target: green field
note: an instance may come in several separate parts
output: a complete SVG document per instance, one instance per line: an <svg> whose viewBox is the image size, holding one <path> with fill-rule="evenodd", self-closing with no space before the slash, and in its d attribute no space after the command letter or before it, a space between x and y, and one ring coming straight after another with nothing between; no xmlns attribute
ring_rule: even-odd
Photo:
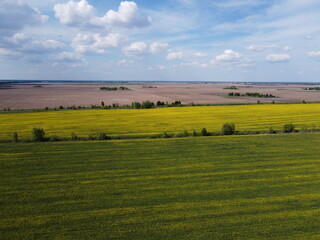
<svg viewBox="0 0 320 240"><path fill-rule="evenodd" d="M298 129L304 127L311 129L320 126L320 104L270 104L268 105L215 106L201 107L161 108L153 109L120 109L108 110L104 109L98 110L77 110L23 113L4 113L0 114L0 140L11 140L12 132L17 132L21 139L31 138L31 128L43 128L48 136L70 137L70 133L73 132L80 137L88 137L89 134L93 134L99 132L104 132L112 136L121 136L144 135L160 134L164 132L173 133L183 132L185 130L191 132L194 130L200 132L202 128L207 128L208 131L219 131L223 123L230 122L236 125L237 130L244 131L252 130L265 131L272 127L276 130L281 130L284 124L293 123Z"/></svg>
<svg viewBox="0 0 320 240"><path fill-rule="evenodd" d="M172 139L108 141L0 144L0 214L0 239L179 239L295 239L320 239L320 134L284 134L276 135L216 137L207 137Z"/></svg>

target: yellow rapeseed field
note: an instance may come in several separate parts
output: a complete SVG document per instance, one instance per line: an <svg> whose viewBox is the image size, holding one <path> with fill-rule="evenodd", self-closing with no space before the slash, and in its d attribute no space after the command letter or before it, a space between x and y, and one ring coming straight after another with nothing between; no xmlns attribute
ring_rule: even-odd
<svg viewBox="0 0 320 240"><path fill-rule="evenodd" d="M190 132L194 130L199 132L203 128L207 128L208 131L218 131L223 123L229 122L236 124L236 130L244 131L248 130L267 130L270 126L276 130L280 130L284 124L291 123L295 124L297 128L307 127L310 129L320 125L320 104L272 104L268 105L251 105L229 106L186 107L174 108L140 109L124 109L108 110L104 109L92 110L74 110L22 113L6 113L0 114L0 140L6 140L11 139L12 132L17 132L20 138L30 138L32 128L43 128L48 136L69 137L72 132L81 137L86 137L90 134L98 132L104 132L112 136L160 134L164 132L173 133L181 132L185 130Z"/></svg>

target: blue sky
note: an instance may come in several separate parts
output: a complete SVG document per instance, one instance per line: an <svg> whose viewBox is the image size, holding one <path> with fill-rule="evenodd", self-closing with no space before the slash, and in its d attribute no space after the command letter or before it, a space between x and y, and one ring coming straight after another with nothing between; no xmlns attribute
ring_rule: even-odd
<svg viewBox="0 0 320 240"><path fill-rule="evenodd" d="M100 0L0 0L0 79L70 80L161 80L184 81L279 81L320 82L320 0L314 0L194 0L132 1Z"/></svg>

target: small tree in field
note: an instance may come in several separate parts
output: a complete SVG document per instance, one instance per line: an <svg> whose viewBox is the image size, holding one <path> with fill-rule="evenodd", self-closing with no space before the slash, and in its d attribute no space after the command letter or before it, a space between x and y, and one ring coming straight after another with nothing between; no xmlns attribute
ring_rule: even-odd
<svg viewBox="0 0 320 240"><path fill-rule="evenodd" d="M44 141L45 139L44 137L45 133L43 129L37 128L33 128L32 133L32 140L36 142Z"/></svg>
<svg viewBox="0 0 320 240"><path fill-rule="evenodd" d="M286 133L290 133L294 132L295 128L295 125L291 123L292 124L285 124L283 127L283 132Z"/></svg>
<svg viewBox="0 0 320 240"><path fill-rule="evenodd" d="M201 131L201 135L203 136L207 136L208 134L206 128L203 128Z"/></svg>
<svg viewBox="0 0 320 240"><path fill-rule="evenodd" d="M141 105L141 109L142 108L148 109L153 107L154 105L154 103L149 101L148 99L147 101L143 101Z"/></svg>
<svg viewBox="0 0 320 240"><path fill-rule="evenodd" d="M19 141L17 132L13 132L12 135L12 141L14 142L18 142Z"/></svg>
<svg viewBox="0 0 320 240"><path fill-rule="evenodd" d="M135 109L140 109L141 107L141 103L137 102L132 102L132 108Z"/></svg>
<svg viewBox="0 0 320 240"><path fill-rule="evenodd" d="M235 130L235 125L232 123L227 123L223 124L223 125L221 129L221 133L224 135L230 135L234 134Z"/></svg>
<svg viewBox="0 0 320 240"><path fill-rule="evenodd" d="M106 135L107 134L103 132L100 132L96 133L96 134L94 138L97 140L105 140L110 138Z"/></svg>

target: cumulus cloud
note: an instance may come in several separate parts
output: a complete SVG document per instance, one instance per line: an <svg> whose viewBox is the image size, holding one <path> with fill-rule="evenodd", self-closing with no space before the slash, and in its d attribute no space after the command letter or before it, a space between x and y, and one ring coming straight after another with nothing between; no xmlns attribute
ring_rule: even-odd
<svg viewBox="0 0 320 240"><path fill-rule="evenodd" d="M183 52L170 52L167 56L167 60L175 60L184 58L184 56Z"/></svg>
<svg viewBox="0 0 320 240"><path fill-rule="evenodd" d="M242 56L243 55L235 51L228 49L230 50L225 50L221 55L217 55L215 59L216 61L217 62L235 62L239 60Z"/></svg>
<svg viewBox="0 0 320 240"><path fill-rule="evenodd" d="M102 26L110 25L111 26L130 28L137 27L143 27L148 26L151 22L151 17L146 17L140 16L137 4L135 2L129 1L123 1L125 2L121 2L118 11L110 10L102 17L95 17L90 21L94 24Z"/></svg>
<svg viewBox="0 0 320 240"><path fill-rule="evenodd" d="M59 49L65 46L64 44L58 41L44 38L36 38L30 37L22 33L16 33L11 37L7 37L5 38L3 43L6 47L6 48L16 52L27 53L32 53L37 54L46 53L54 50Z"/></svg>
<svg viewBox="0 0 320 240"><path fill-rule="evenodd" d="M308 55L309 57L314 58L320 58L320 51L311 51L313 52L309 52Z"/></svg>
<svg viewBox="0 0 320 240"><path fill-rule="evenodd" d="M126 47L123 48L123 52L128 56L140 58L142 58L149 53L148 51L148 47L146 43L144 42L135 42L130 45Z"/></svg>
<svg viewBox="0 0 320 240"><path fill-rule="evenodd" d="M169 43L161 43L155 42L151 44L149 50L151 54L156 54L162 51L163 50L167 49L169 45L167 44Z"/></svg>
<svg viewBox="0 0 320 240"><path fill-rule="evenodd" d="M5 36L3 35L9 36L16 32L21 30L24 26L29 25L34 25L39 24L45 22L49 17L41 14L37 9L32 8L27 4L23 3L19 1L11 0L13 1L0 1L0 35Z"/></svg>
<svg viewBox="0 0 320 240"><path fill-rule="evenodd" d="M117 65L120 65L118 66L123 65L128 65L134 63L134 61L132 60L122 59L118 61L117 60Z"/></svg>
<svg viewBox="0 0 320 240"><path fill-rule="evenodd" d="M216 56L210 63L216 65L235 65L238 67L243 68L254 67L255 65L255 63L251 60L245 57L240 53L237 52L230 49L227 49L229 50L225 50L222 54Z"/></svg>
<svg viewBox="0 0 320 240"><path fill-rule="evenodd" d="M58 54L51 59L53 59L57 61L72 62L84 61L83 60L83 56L81 54L72 52L62 52Z"/></svg>
<svg viewBox="0 0 320 240"><path fill-rule="evenodd" d="M125 1L121 2L118 11L111 10L107 11L105 15L101 17L96 16L96 11L94 7L87 2L87 0L82 0L78 2L72 0L68 2L63 4L56 4L54 7L55 17L63 24L72 27L82 28L97 27L107 28L114 27L122 27L126 28L143 27L148 26L151 22L151 17L145 17L140 15L138 7L136 3L134 2Z"/></svg>
<svg viewBox="0 0 320 240"><path fill-rule="evenodd" d="M122 38L119 34L110 34L106 36L102 36L101 34L82 34L80 33L76 35L76 36L73 40L71 45L74 49L77 52L82 54L88 52L101 54L105 54L109 48L114 48L118 47L120 43Z"/></svg>
<svg viewBox="0 0 320 240"><path fill-rule="evenodd" d="M276 63L289 62L291 58L292 57L288 54L270 54L264 59L268 62L272 63Z"/></svg>
<svg viewBox="0 0 320 240"><path fill-rule="evenodd" d="M247 49L247 50L260 52L265 50L268 49L273 49L279 47L276 45L251 45L245 48Z"/></svg>
<svg viewBox="0 0 320 240"><path fill-rule="evenodd" d="M205 57L208 55L205 53L201 52L198 52L194 53L194 56L197 57Z"/></svg>
<svg viewBox="0 0 320 240"><path fill-rule="evenodd" d="M95 11L94 7L89 4L86 0L82 0L79 2L70 1L64 4L56 4L54 7L55 17L63 24L73 27L81 27L86 26L90 23L90 19L95 16Z"/></svg>
<svg viewBox="0 0 320 240"><path fill-rule="evenodd" d="M185 66L189 67L189 66L193 67L206 68L209 66L207 63L193 62L189 62L191 63L181 63L180 66Z"/></svg>
<svg viewBox="0 0 320 240"><path fill-rule="evenodd" d="M289 51L293 50L293 48L289 46L286 46L282 49L285 51Z"/></svg>

